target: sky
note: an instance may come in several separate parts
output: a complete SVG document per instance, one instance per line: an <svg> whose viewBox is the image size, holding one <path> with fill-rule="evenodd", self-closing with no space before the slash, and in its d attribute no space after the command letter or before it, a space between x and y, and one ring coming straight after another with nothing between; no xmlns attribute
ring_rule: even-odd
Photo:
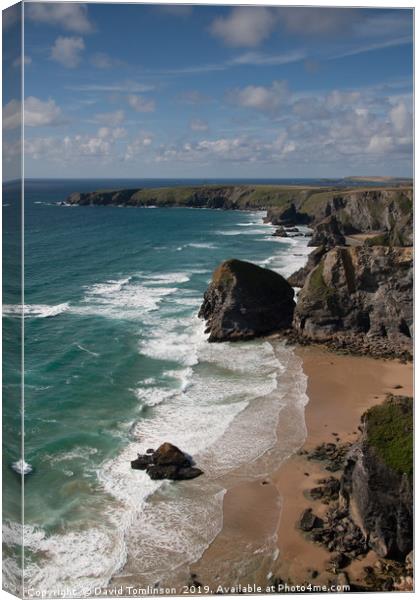
<svg viewBox="0 0 420 600"><path fill-rule="evenodd" d="M413 19L412 10L215 6L186 6L54 3L24 3L25 177L243 178L338 177L353 175L412 176L412 152ZM13 86L4 95L5 161L14 162L19 151L19 142L14 137L19 123L20 101ZM11 78L23 61L18 54L13 56L10 43L6 69ZM4 21L5 36L14 27Z"/></svg>

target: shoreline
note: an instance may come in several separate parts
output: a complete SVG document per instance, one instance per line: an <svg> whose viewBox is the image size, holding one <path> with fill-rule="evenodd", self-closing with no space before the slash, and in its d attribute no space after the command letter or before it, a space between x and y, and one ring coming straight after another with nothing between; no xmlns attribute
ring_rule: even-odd
<svg viewBox="0 0 420 600"><path fill-rule="evenodd" d="M263 591L274 581L283 581L295 585L329 585L334 576L326 570L331 554L326 548L306 539L296 524L305 508L312 507L317 513L325 512L326 506L319 500L307 499L305 492L315 486L318 480L332 475L321 463L309 460L299 451L294 453L267 476L228 487L223 504L223 528L197 562L190 565L191 580L213 589L218 586L247 585L263 586ZM412 363L403 364L397 361L338 354L317 346L306 346L293 349L302 361L302 368L308 378L307 387L308 403L305 408L307 435L301 450L307 451L324 442L352 442L356 440L361 416L368 408L382 402L388 393L412 395ZM244 565L248 571L234 574L236 581L227 581L228 573L217 573L224 566L217 561L218 553L233 535L239 551L253 540L263 546L263 536L273 542L273 552L258 556L253 564ZM375 563L379 558L371 551L365 556L353 561L347 571L352 583L360 584L363 579L363 568Z"/></svg>

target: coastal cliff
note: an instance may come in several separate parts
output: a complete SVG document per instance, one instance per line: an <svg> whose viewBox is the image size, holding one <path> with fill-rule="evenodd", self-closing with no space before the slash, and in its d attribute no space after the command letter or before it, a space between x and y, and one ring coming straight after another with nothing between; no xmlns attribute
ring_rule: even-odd
<svg viewBox="0 0 420 600"><path fill-rule="evenodd" d="M368 544L380 557L400 560L404 560L413 548L413 403L412 398L390 395L383 404L373 407L363 415L362 419L360 440L352 446L346 460L342 477L340 494L344 505L349 509L354 521L361 527Z"/></svg>
<svg viewBox="0 0 420 600"><path fill-rule="evenodd" d="M367 354L397 356L406 356L411 353L412 343L413 309L413 249L382 246L371 246L343 247L339 246L331 249L322 256L319 263L309 273L299 294L294 317L294 327L298 336L306 340L318 342L333 342L338 347L352 347Z"/></svg>

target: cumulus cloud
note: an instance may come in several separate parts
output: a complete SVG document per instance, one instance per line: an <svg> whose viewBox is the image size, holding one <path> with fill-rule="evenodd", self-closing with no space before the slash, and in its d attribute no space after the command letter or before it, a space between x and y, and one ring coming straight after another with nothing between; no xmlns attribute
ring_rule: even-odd
<svg viewBox="0 0 420 600"><path fill-rule="evenodd" d="M127 137L127 132L125 128L117 127L113 128L107 127L100 127L97 133L97 136L102 139L106 139L110 138L114 140L122 139Z"/></svg>
<svg viewBox="0 0 420 600"><path fill-rule="evenodd" d="M197 119L192 119L190 122L190 129L193 131L207 131L209 128L207 121L200 119L195 118Z"/></svg>
<svg viewBox="0 0 420 600"><path fill-rule="evenodd" d="M140 95L131 94L127 96L127 101L129 105L134 111L139 112L153 112L155 109L155 102L151 99L147 99Z"/></svg>
<svg viewBox="0 0 420 600"><path fill-rule="evenodd" d="M271 34L275 26L275 19L273 19L273 11L263 7L235 7L227 17L219 17L214 20L210 27L210 32L215 36L221 39L226 45L240 47L253 47L257 46Z"/></svg>
<svg viewBox="0 0 420 600"><path fill-rule="evenodd" d="M145 150L147 150L149 146L151 146L153 142L153 136L149 133L142 132L127 144L125 153L124 160L129 161L134 159L139 156L144 154Z"/></svg>
<svg viewBox="0 0 420 600"><path fill-rule="evenodd" d="M328 94L325 99L325 102L328 107L333 109L342 107L346 105L355 105L359 101L361 96L360 92L354 91L346 91L334 90Z"/></svg>
<svg viewBox="0 0 420 600"><path fill-rule="evenodd" d="M117 110L113 111L104 113L99 113L95 115L94 120L96 122L111 127L115 127L119 125L123 122L125 118L125 114L123 110Z"/></svg>
<svg viewBox="0 0 420 600"><path fill-rule="evenodd" d="M35 97L31 96L24 101L24 121L25 127L36 127L62 124L64 121L61 109L51 97L48 101L43 101ZM3 129L8 130L13 129L21 126L22 122L22 108L20 100L12 99L3 109Z"/></svg>
<svg viewBox="0 0 420 600"><path fill-rule="evenodd" d="M35 3L29 3L25 8L25 16L32 21L44 24L61 27L66 30L84 34L92 31L93 27L88 17L88 9L85 4L64 2L59 3L47 2L37 2Z"/></svg>
<svg viewBox="0 0 420 600"><path fill-rule="evenodd" d="M22 125L22 106L20 101L13 99L6 104L3 108L2 115L3 113L3 129L6 130L14 129Z"/></svg>
<svg viewBox="0 0 420 600"><path fill-rule="evenodd" d="M34 160L45 159L49 159L54 162L64 162L73 161L77 162L80 158L96 160L109 161L116 155L116 142L126 136L127 132L121 128L114 128L100 127L96 133L90 134L77 134L72 136L58 137L25 137L25 156Z"/></svg>
<svg viewBox="0 0 420 600"><path fill-rule="evenodd" d="M227 97L228 101L236 105L250 109L254 109L265 112L272 112L278 109L285 101L289 95L288 85L286 81L274 81L271 86L262 86L250 85L243 88L236 88L228 92Z"/></svg>
<svg viewBox="0 0 420 600"><path fill-rule="evenodd" d="M400 135L410 135L410 131L412 133L413 124L412 115L404 102L401 101L390 109L390 119L396 133Z"/></svg>
<svg viewBox="0 0 420 600"><path fill-rule="evenodd" d="M71 37L59 36L55 41L55 42L51 49L51 59L59 63L67 68L74 68L78 66L81 61L81 54L85 47L84 40L80 37Z"/></svg>
<svg viewBox="0 0 420 600"><path fill-rule="evenodd" d="M24 103L24 120L25 126L34 127L50 125L58 125L63 123L64 121L61 109L57 105L54 100L50 98L49 100L44 101L32 96L27 98Z"/></svg>

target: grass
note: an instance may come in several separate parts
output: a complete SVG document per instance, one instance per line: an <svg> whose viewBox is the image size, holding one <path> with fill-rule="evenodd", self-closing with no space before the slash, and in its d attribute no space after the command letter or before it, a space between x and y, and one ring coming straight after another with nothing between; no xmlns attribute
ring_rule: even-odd
<svg viewBox="0 0 420 600"><path fill-rule="evenodd" d="M384 463L399 473L406 473L411 480L413 476L413 399L408 397L398 397L390 395L384 403L374 407L365 413L365 421L367 428L367 435L368 443L374 447Z"/></svg>

